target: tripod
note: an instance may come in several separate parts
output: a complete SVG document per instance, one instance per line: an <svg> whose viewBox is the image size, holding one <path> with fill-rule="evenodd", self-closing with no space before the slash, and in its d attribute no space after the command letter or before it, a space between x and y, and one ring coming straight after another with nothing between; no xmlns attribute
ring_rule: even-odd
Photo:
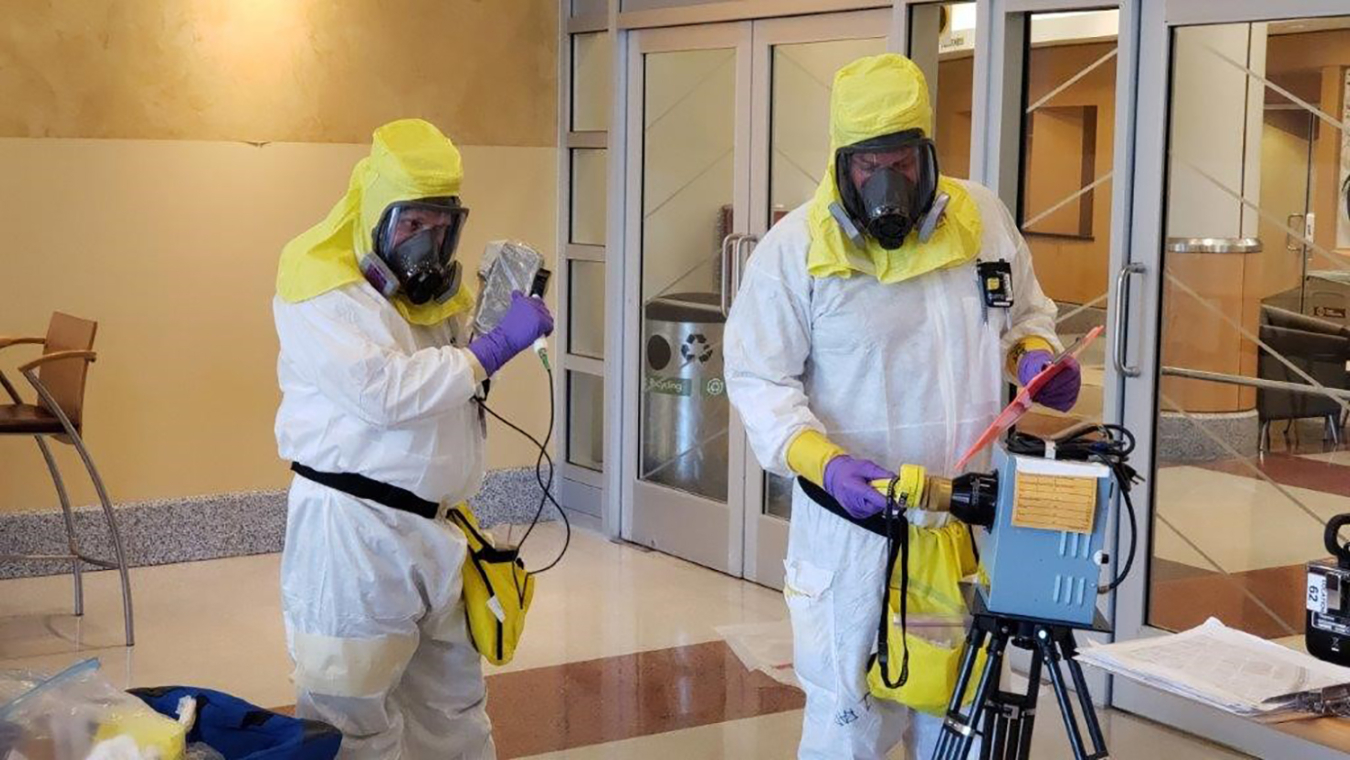
<svg viewBox="0 0 1350 760"><path fill-rule="evenodd" d="M977 734L984 738L979 760L1028 760L1030 753L1042 667L1048 671L1076 760L1103 760L1109 757L1099 723L1080 664L1074 659L1077 653L1073 626L1067 623L998 614L987 610L979 593L969 595L973 617L955 691L932 760L966 760ZM1005 692L1000 685L1003 656L1008 645L1029 650L1032 656L1028 675L1029 683L1025 693ZM1072 704L1069 686L1059 665L1065 661L1093 749L1089 754ZM975 671L978 652L987 646L987 658L968 711L962 712L962 703ZM1106 629L1099 615L1094 630Z"/></svg>

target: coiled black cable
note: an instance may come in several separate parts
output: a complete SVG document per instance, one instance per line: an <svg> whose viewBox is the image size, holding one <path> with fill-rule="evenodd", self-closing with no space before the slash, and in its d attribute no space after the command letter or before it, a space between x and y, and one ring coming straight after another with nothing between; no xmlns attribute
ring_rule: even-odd
<svg viewBox="0 0 1350 760"><path fill-rule="evenodd" d="M1087 424L1070 429L1062 437L1052 440L1055 450L1055 458L1060 460L1097 462L1109 468L1125 504L1130 530L1130 547L1125 562L1116 578L1109 583L1098 587L1098 594L1110 593L1122 584L1131 571L1137 552L1138 530L1137 517L1131 496L1131 487L1144 479L1126 462L1137 445L1133 434L1123 426L1112 424ZM1007 448L1010 453L1044 458L1047 447L1046 440L1014 430L1009 435Z"/></svg>

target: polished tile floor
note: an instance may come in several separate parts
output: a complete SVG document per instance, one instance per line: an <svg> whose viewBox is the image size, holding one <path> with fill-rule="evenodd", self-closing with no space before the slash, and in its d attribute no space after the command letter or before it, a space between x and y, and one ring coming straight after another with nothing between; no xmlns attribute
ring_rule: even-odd
<svg viewBox="0 0 1350 760"><path fill-rule="evenodd" d="M1164 467L1157 474L1150 603L1150 622L1165 629L1180 630L1198 625L1211 616L1256 635L1273 638L1302 634L1305 621L1304 604L1305 562L1327 556L1323 536L1327 520L1350 509L1350 451L1322 451L1323 444L1315 438L1301 449L1285 450L1246 460L1225 460Z"/></svg>
<svg viewBox="0 0 1350 760"><path fill-rule="evenodd" d="M541 576L529 628L515 662L489 675L489 700L502 757L596 758L746 758L791 757L800 729L801 694L761 673L746 670L716 631L721 626L782 621L787 613L779 593L579 530L567 557L555 573ZM120 647L120 612L114 576L103 572L87 577L88 615L80 622L70 616L70 580L60 577L0 582L0 666L52 671L85 657L100 657L111 680L124 687L184 683L221 689L268 706L284 707L292 702L277 588L278 556L261 556L135 570L139 642L132 652ZM1105 715L1114 758L1145 760L1242 757L1121 712ZM1057 721L1043 720L1036 731L1036 757L1069 757L1062 727ZM560 541L558 526L548 525L526 551L538 561L551 557Z"/></svg>
<svg viewBox="0 0 1350 760"><path fill-rule="evenodd" d="M1191 466L1168 467L1158 472L1157 505L1162 519L1158 526L1156 556L1197 567L1231 573L1300 564L1325 554L1323 534L1327 519L1350 510L1350 497L1310 487L1312 483L1294 485L1262 480L1250 471L1238 474ZM1337 468L1342 479L1350 478L1350 468Z"/></svg>

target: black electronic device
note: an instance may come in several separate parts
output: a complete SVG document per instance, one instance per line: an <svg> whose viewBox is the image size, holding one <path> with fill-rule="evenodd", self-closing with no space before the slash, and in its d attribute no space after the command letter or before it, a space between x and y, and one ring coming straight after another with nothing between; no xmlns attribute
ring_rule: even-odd
<svg viewBox="0 0 1350 760"><path fill-rule="evenodd" d="M536 272L528 295L536 297L542 298L546 295L548 286L551 276L551 271L542 267Z"/></svg>
<svg viewBox="0 0 1350 760"><path fill-rule="evenodd" d="M1338 532L1350 523L1350 513L1334 516L1325 528L1324 543L1333 558L1309 562L1307 566L1305 639L1308 652L1319 659L1343 666L1350 666L1350 543L1341 543Z"/></svg>
<svg viewBox="0 0 1350 760"><path fill-rule="evenodd" d="M980 283L980 287L984 308L1010 308L1013 304L1012 270L1009 262L1000 259L996 261L987 261L979 262L976 267Z"/></svg>

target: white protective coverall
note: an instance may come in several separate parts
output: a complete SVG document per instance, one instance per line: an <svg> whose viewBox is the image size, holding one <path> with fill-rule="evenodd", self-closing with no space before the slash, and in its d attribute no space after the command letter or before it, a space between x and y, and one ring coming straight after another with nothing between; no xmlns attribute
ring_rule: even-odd
<svg viewBox="0 0 1350 760"><path fill-rule="evenodd" d="M727 389L762 467L778 475L793 476L786 453L799 434L817 430L851 454L896 472L902 464L922 465L933 475L952 476L956 461L1000 412L1006 356L1016 343L1033 335L1058 347L1054 332L1055 305L1042 293L1032 270L1030 254L1006 208L992 192L978 185L943 178L964 188L979 210L978 260L1010 262L1015 304L1009 309L990 309L986 320L974 259L886 284L871 275L813 277L807 270L813 227L812 200L778 222L755 248L728 320L725 340ZM795 485L784 585L793 628L795 669L807 699L799 758L882 758L903 739L910 759L928 760L943 720L870 695L865 677L875 645L887 572L885 539L825 510ZM947 516L910 512L915 525L939 525ZM884 133L886 121L865 113L867 128ZM968 465L971 472L988 470L988 452ZM871 62L870 66L895 69L894 55ZM926 87L920 77L914 91L926 110ZM884 103L895 103L894 88L887 89ZM913 659L910 671L924 667L923 660ZM836 78L835 109L841 96Z"/></svg>
<svg viewBox="0 0 1350 760"><path fill-rule="evenodd" d="M930 273L888 286L870 277L813 279L806 271L808 238L804 206L775 225L754 250L727 326L726 345L728 391L763 468L790 477L786 449L802 430L817 429L851 453L895 470L902 464L921 464L932 474L950 476L961 454L995 418L1001 409L1004 359L1013 344L1029 334L1053 339L1055 307L1042 293L1031 269L1029 252L1000 201L985 188L967 184L984 220L982 260L1007 259L1012 265L1015 303L1008 315L993 309L986 324L974 264ZM898 704L869 699L866 679L887 573L885 540L826 511L794 486L785 582L793 626L795 668L808 698L800 758L882 758L901 738L909 711ZM911 758L929 758L942 719L919 714L910 731ZM971 472L989 469L987 452L968 465Z"/></svg>
<svg viewBox="0 0 1350 760"><path fill-rule="evenodd" d="M361 278L353 249L368 238L382 209L396 200L457 194L459 182L458 153L426 122L404 121L377 130L372 156L356 168L349 192L327 220L292 243L283 258L273 312L280 343L278 374L283 397L275 425L280 456L324 473L354 473L401 488L447 508L477 493L483 481L485 436L473 398L483 377L482 367L467 349L462 309L472 298L415 308L386 299ZM469 638L462 595L462 569L467 553L466 539L457 527L353 497L297 476L291 485L282 578L283 607L298 694L297 715L333 724L345 734L339 758L355 760L494 759L480 656Z"/></svg>

